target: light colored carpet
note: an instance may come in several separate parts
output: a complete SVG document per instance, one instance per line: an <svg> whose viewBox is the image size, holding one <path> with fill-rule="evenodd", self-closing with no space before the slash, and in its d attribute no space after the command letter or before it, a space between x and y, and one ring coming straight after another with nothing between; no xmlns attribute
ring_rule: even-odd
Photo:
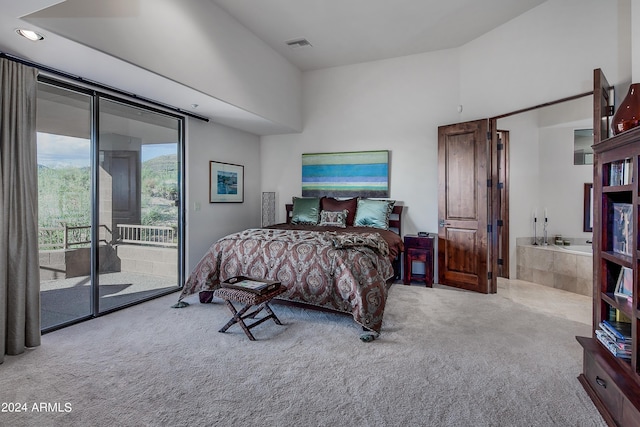
<svg viewBox="0 0 640 427"><path fill-rule="evenodd" d="M237 325L224 334L216 332L231 316L222 302L204 305L189 297L190 306L181 310L169 308L177 299L177 293L43 336L41 347L21 356L7 357L0 367L0 402L27 402L28 413L0 413L0 425L15 426L329 426L605 426L597 411L576 378L581 373L582 353L574 335L590 335L590 326L521 305L501 295L481 295L440 287L429 289L413 286L394 285L391 289L381 337L370 344L358 340L361 329L348 317L279 305L272 306L284 325L268 321L252 330L258 341L250 342ZM59 404L62 412L32 412L32 404L41 402Z"/></svg>

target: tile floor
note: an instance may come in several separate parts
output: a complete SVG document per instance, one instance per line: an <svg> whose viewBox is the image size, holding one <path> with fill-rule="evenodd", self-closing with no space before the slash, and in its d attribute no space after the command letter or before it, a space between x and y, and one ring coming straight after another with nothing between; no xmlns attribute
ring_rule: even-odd
<svg viewBox="0 0 640 427"><path fill-rule="evenodd" d="M591 325L592 321L592 297L578 294L525 281L516 279L508 279L498 278L498 295L509 299L516 303L521 304L540 311L562 317L571 320Z"/></svg>

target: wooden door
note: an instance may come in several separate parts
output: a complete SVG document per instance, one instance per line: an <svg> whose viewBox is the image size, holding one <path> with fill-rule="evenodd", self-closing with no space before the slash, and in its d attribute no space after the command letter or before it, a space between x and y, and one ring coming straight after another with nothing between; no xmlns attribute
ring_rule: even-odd
<svg viewBox="0 0 640 427"><path fill-rule="evenodd" d="M594 113L594 122L593 126L594 134L594 144L597 144L609 137L610 124L610 119L614 112L613 88L609 84L604 74L601 69L594 69L594 89L593 93Z"/></svg>
<svg viewBox="0 0 640 427"><path fill-rule="evenodd" d="M490 174L488 170L491 166L490 159L490 140L488 119L438 127L439 206L438 261L438 283L483 293L495 292L495 287L491 286L488 268L489 243L488 239L489 211L490 207L488 186Z"/></svg>
<svg viewBox="0 0 640 427"><path fill-rule="evenodd" d="M492 143L492 147L496 147L495 154L492 154L492 159L496 156L497 171L494 175L497 180L497 185L494 186L496 199L496 207L494 211L497 215L489 222L495 226L496 242L495 254L496 262L490 269L495 272L495 277L509 278L510 275L509 270L510 261L509 250L509 172L508 168L509 164L509 131L501 130L496 131L497 141ZM497 123L491 122L492 129L496 129ZM493 253L490 246L489 254Z"/></svg>
<svg viewBox="0 0 640 427"><path fill-rule="evenodd" d="M110 181L111 201L111 214L114 226L119 223L134 224L140 224L141 218L140 171L139 153L136 151L122 151L104 151L104 157L103 168L109 175Z"/></svg>

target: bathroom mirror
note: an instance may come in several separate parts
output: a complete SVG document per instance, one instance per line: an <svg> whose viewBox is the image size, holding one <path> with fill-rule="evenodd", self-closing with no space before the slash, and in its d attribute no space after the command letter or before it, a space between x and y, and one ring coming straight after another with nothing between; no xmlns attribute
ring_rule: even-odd
<svg viewBox="0 0 640 427"><path fill-rule="evenodd" d="M574 165L593 165L593 151L592 147L594 139L593 129L574 129Z"/></svg>
<svg viewBox="0 0 640 427"><path fill-rule="evenodd" d="M584 203L583 226L583 232L593 232L593 215L592 217L593 210L593 183L584 183Z"/></svg>

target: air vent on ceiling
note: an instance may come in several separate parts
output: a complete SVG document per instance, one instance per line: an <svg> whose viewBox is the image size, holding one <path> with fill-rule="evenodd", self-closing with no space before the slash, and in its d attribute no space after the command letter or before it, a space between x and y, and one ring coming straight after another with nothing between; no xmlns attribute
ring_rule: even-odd
<svg viewBox="0 0 640 427"><path fill-rule="evenodd" d="M291 40L284 42L292 49L297 49L308 48L312 47L311 43L307 40L303 38L299 39Z"/></svg>

